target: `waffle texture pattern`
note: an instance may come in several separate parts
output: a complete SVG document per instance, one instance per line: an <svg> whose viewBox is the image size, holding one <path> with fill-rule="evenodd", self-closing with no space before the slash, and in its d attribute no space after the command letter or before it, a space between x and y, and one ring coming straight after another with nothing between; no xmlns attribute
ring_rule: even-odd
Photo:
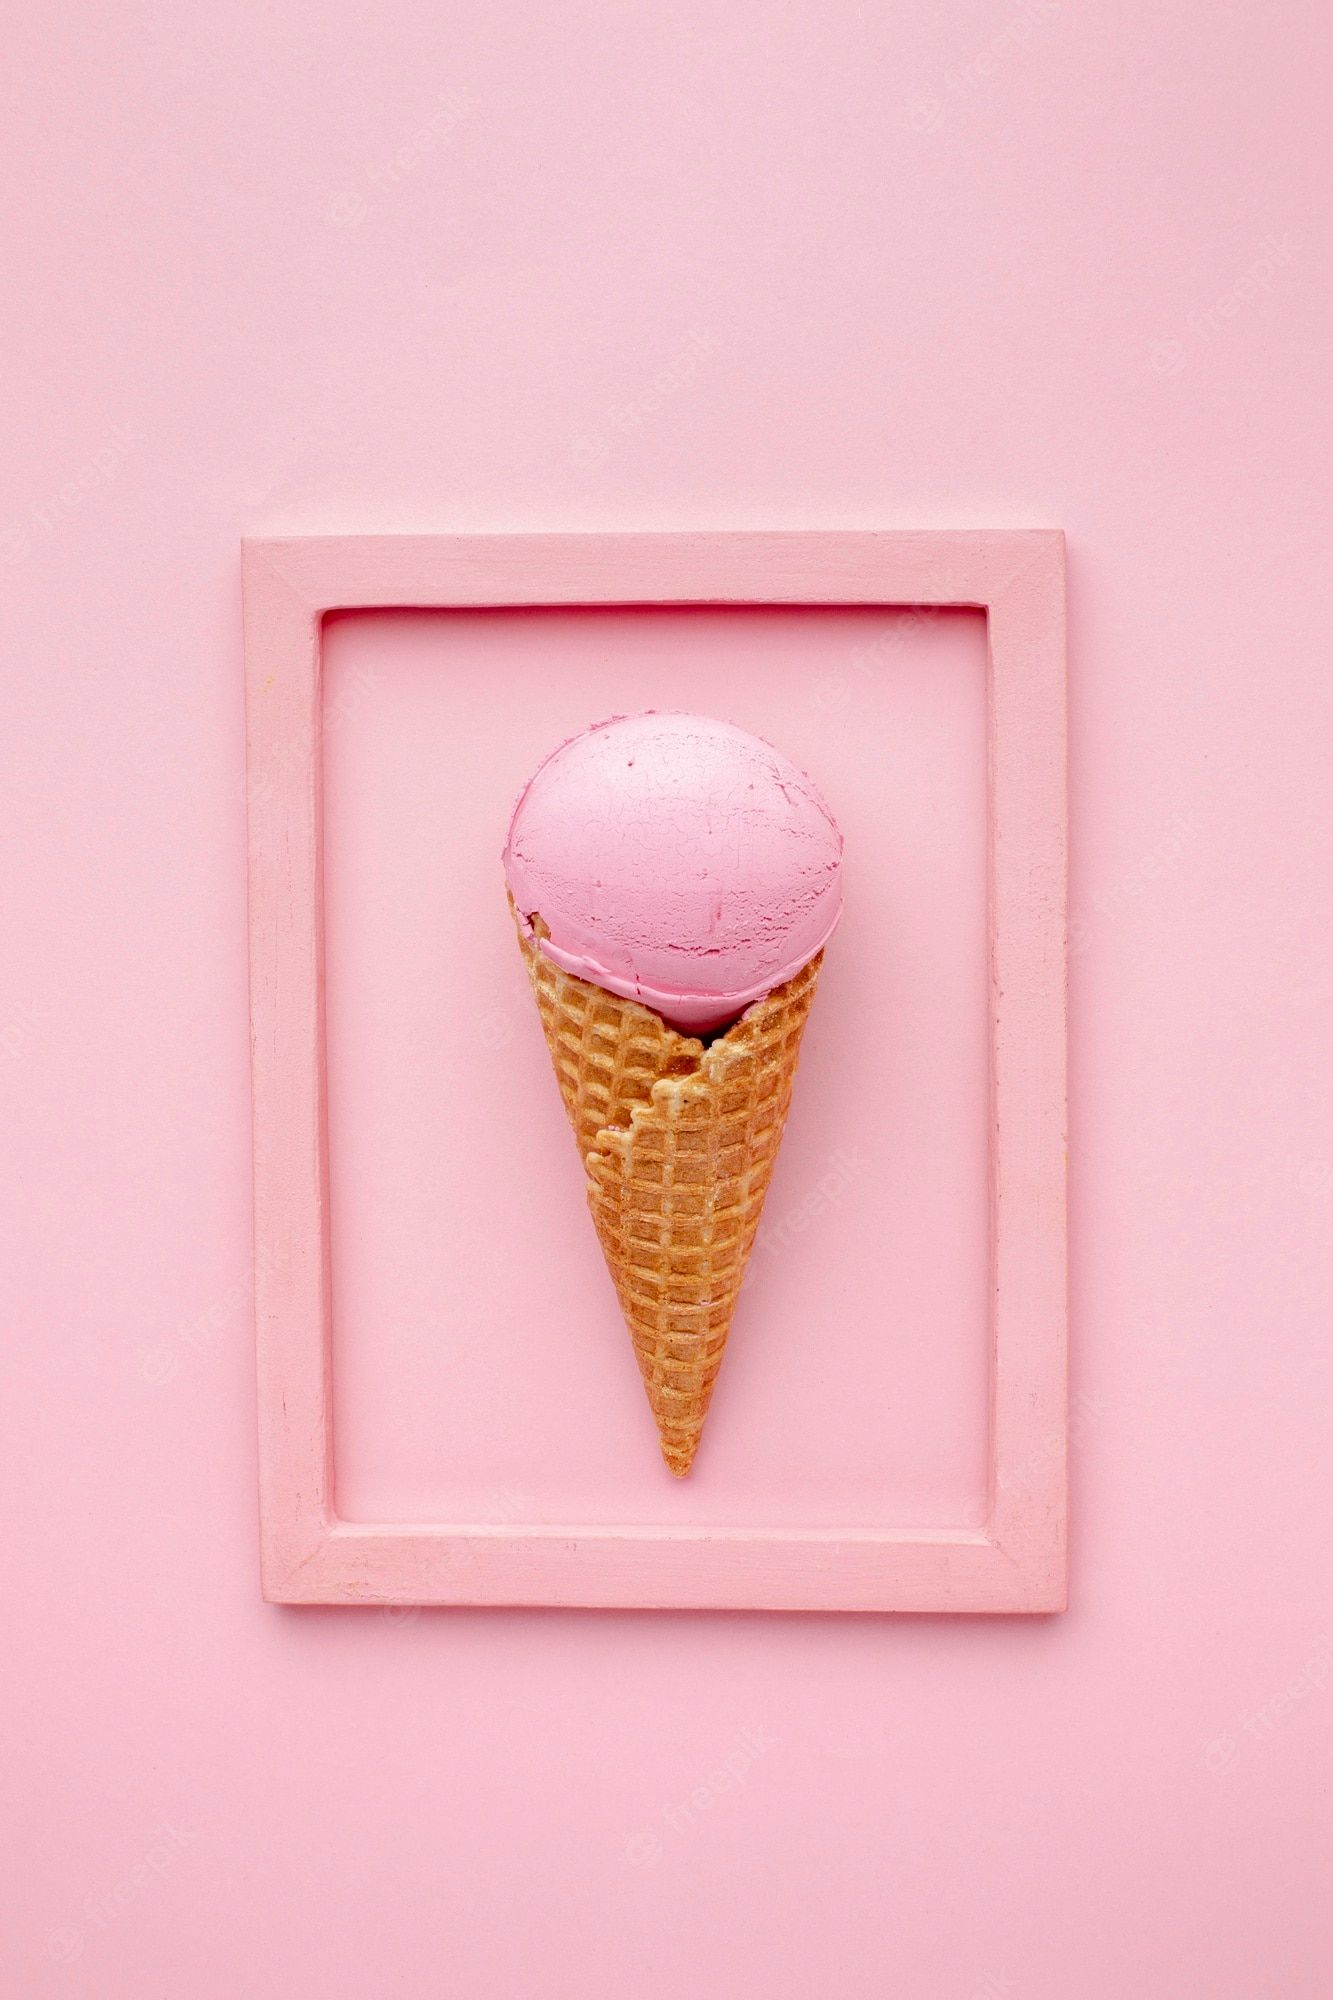
<svg viewBox="0 0 1333 2000"><path fill-rule="evenodd" d="M643 1376L667 1466L679 1477L688 1473L697 1449L785 1124L803 1031L816 986L822 953L709 1044L674 1031L654 1012L566 973L543 956L519 929L519 940L561 1093L586 1171L589 1205Z"/></svg>

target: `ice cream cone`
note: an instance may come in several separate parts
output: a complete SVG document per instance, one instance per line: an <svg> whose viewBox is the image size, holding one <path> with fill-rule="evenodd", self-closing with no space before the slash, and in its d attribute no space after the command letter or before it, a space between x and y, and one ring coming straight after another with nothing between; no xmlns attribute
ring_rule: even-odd
<svg viewBox="0 0 1333 2000"><path fill-rule="evenodd" d="M709 1045L674 1030L657 1013L564 971L539 949L516 920L523 955L557 1078L586 1172L589 1205L639 1363L667 1466L678 1477L688 1473L698 1445L785 1124L802 1035L823 956L819 951L793 977L753 1004Z"/></svg>

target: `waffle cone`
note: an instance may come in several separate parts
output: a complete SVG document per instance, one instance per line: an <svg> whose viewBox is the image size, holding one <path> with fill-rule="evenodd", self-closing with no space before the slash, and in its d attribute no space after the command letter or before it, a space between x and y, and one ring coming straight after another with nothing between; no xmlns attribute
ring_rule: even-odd
<svg viewBox="0 0 1333 2000"><path fill-rule="evenodd" d="M708 1045L673 1030L653 1011L561 971L518 930L520 944L561 1093L586 1171L588 1202L637 1357L667 1465L677 1477L688 1473L699 1441L786 1120L801 1039L823 958L821 953Z"/></svg>

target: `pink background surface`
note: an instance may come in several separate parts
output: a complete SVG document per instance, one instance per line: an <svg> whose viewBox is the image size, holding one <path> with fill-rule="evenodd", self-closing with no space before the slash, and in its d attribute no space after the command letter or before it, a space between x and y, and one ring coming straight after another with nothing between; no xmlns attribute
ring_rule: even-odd
<svg viewBox="0 0 1333 2000"><path fill-rule="evenodd" d="M610 7L203 10L53 8L9 23L20 78L6 132L7 428L0 552L7 676L3 1102L4 1756L23 1809L5 1824L0 1991L110 1999L690 1991L794 1996L818 1987L963 2000L1329 1994L1333 1962L1326 1890L1333 1696L1327 1429L1333 1192L1328 425L1327 25L1319 12L1187 7L946 4L909 19L835 0L780 9L688 5L657 16ZM1072 547L1074 1519L1072 1610L1036 1621L272 1610L257 1598L237 538L300 529L1062 524ZM632 670L565 619L563 673L541 681L541 632L473 633L466 674L528 677L508 734L430 661L434 621L344 621L334 671L384 664L330 762L339 797L336 1115L352 1137L338 1203L393 1150L394 1046L358 1031L392 996L369 977L377 926L412 973L398 1004L423 1006L432 942L400 908L430 870L435 749L466 725L489 733L477 791L622 670L649 684L679 642L665 621L635 621ZM382 1269L404 1218L381 1215L343 1258L340 1443L347 1499L372 1514L443 1477L424 1413L437 1365L408 1310L423 1269ZM898 732L913 712L939 766L952 915L966 914L969 708L946 717L928 660L973 674L967 620L928 631L809 722L809 759L851 820L871 811L864 738L887 733L895 782L922 782ZM894 1463L853 1460L842 1495L879 1506L971 1491L965 1264L946 1344L912 1379L935 1402ZM772 720L857 643L834 617L736 627L756 673L737 720ZM449 1490L491 1510L518 1476L454 1432ZM950 1083L930 1204L970 1146L963 1078ZM848 952L811 1057L837 1088L832 1031L870 965ZM595 1255L555 1218L578 1199L554 1173L539 1224L572 1274ZM820 1157L824 1104L804 1091L787 1174ZM783 1414L747 1346L722 1394ZM440 803L477 841L464 891L480 912L486 854L465 797ZM866 910L890 908L892 855L866 847ZM606 1484L606 1463L549 1457L540 1480ZM968 1021L958 993L934 1030L940 1062ZM834 1492L832 1459L805 1468L811 1507ZM495 1393L476 1319L471 1393ZM396 754L411 758L415 790L384 798ZM399 1287L395 1352L373 1288ZM512 993L502 926L485 976ZM540 1067L521 1016L511 1058Z"/></svg>
<svg viewBox="0 0 1333 2000"><path fill-rule="evenodd" d="M987 1095L985 625L979 612L770 611L373 614L332 619L326 638L326 953L338 1510L352 1519L662 1525L983 1525L987 1514ZM514 798L544 752L594 716L666 704L719 712L796 751L828 793L849 845L844 926L831 945L802 1058L800 1086L697 1468L683 1487L664 1474L636 1364L586 1211L582 1179L505 903L499 855Z"/></svg>

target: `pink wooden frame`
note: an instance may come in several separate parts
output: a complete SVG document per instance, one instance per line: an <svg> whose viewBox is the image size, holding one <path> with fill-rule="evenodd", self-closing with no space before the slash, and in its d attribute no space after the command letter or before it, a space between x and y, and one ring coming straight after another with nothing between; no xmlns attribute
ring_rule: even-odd
<svg viewBox="0 0 1333 2000"><path fill-rule="evenodd" d="M980 531L354 536L247 541L243 550L248 713L250 901L261 1528L263 1593L272 1602L765 1608L934 1612L1054 1612L1066 1605L1065 802L1064 546L1058 531ZM321 792L321 625L325 612L354 608L696 604L982 606L989 620L989 890L992 1015L992 1394L990 1512L984 1528L761 1530L344 1522L334 1512L322 969Z"/></svg>

